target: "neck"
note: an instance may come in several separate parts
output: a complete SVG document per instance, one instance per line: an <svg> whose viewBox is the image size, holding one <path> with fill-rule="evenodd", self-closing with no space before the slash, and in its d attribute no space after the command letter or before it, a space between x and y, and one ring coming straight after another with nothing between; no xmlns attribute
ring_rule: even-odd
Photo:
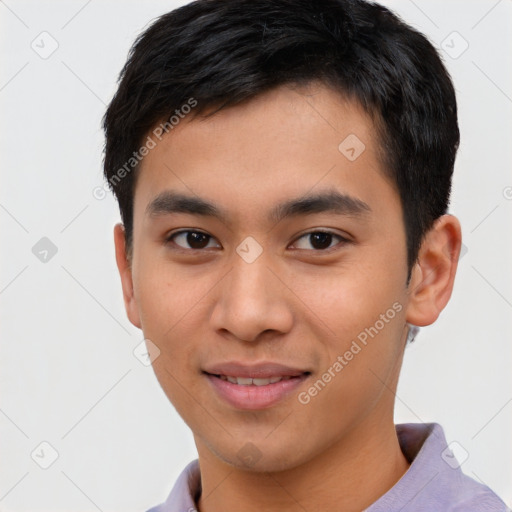
<svg viewBox="0 0 512 512"><path fill-rule="evenodd" d="M360 511L368 507L384 494L402 477L409 465L400 448L393 421L390 417L387 422L368 421L355 427L340 440L314 458L294 468L272 473L253 472L232 467L215 456L201 442L197 442L201 472L202 492L198 502L199 512L224 512L232 510L242 510L249 512L265 510L269 512L286 510L291 512L309 510L320 510L324 512L347 511Z"/></svg>

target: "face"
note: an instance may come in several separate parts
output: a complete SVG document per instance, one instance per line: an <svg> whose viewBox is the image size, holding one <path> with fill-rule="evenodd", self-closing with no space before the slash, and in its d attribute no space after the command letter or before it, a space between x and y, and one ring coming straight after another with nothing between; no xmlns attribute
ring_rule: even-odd
<svg viewBox="0 0 512 512"><path fill-rule="evenodd" d="M155 374L169 399L192 430L199 450L206 450L232 465L241 466L251 459L254 469L267 471L290 468L310 460L366 424L392 418L393 395L385 390L396 385L403 348L408 300L405 232L399 195L384 174L373 124L361 107L319 84L300 89L281 87L239 106L220 111L209 119L183 120L159 141L142 162L134 196L133 258L130 276L134 294L127 304L129 318L160 351L153 363Z"/></svg>

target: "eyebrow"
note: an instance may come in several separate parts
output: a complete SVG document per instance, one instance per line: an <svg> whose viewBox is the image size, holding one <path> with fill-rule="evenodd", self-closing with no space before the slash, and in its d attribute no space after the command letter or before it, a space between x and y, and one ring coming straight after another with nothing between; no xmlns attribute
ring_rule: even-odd
<svg viewBox="0 0 512 512"><path fill-rule="evenodd" d="M371 212L370 206L362 200L340 192L335 189L330 189L325 191L288 200L275 206L269 213L268 222L277 223L286 218L309 215L327 212L349 216L362 217ZM229 220L228 212L220 206L198 197L187 195L170 190L166 190L158 194L146 207L146 215L154 218L174 214L186 214L217 218L227 224Z"/></svg>

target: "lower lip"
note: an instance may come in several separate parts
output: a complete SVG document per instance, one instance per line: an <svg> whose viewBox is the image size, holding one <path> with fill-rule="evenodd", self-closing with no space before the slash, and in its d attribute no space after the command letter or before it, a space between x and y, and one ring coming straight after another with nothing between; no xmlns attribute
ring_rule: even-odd
<svg viewBox="0 0 512 512"><path fill-rule="evenodd" d="M275 405L297 389L308 376L308 374L304 374L300 376L261 386L251 385L240 385L229 382L210 374L205 374L211 384L217 393L227 402L232 406L239 409L251 410L268 408Z"/></svg>

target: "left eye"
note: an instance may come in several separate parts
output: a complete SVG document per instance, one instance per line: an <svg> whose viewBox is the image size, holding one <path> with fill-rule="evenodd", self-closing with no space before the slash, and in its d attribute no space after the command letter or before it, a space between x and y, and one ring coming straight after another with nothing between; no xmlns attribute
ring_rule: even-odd
<svg viewBox="0 0 512 512"><path fill-rule="evenodd" d="M308 243L312 245L314 250L322 250L329 249L334 238L338 239L343 243L348 242L347 239L337 234L325 231L317 231L313 232L310 232L303 235L296 240L300 241L302 239L306 239L306 246ZM297 247L300 249L310 249L307 247ZM297 243L295 241L295 246Z"/></svg>

